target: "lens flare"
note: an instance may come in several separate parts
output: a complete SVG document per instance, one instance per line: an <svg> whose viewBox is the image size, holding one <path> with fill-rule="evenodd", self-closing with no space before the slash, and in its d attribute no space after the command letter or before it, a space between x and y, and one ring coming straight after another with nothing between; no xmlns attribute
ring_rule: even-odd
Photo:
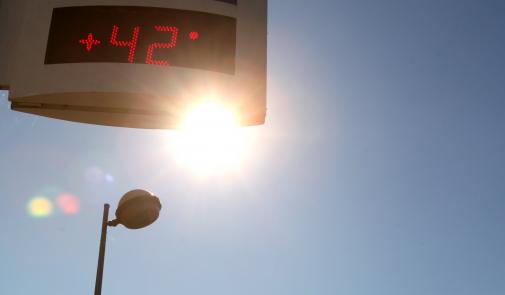
<svg viewBox="0 0 505 295"><path fill-rule="evenodd" d="M112 183L116 180L115 179L111 174L106 174L105 177L106 182L111 183Z"/></svg>
<svg viewBox="0 0 505 295"><path fill-rule="evenodd" d="M106 183L110 184L114 182L115 180L114 176L109 173L107 173L101 168L97 166L93 166L86 169L85 173L85 177L87 181L91 184L96 185L100 185Z"/></svg>
<svg viewBox="0 0 505 295"><path fill-rule="evenodd" d="M29 215L35 218L42 218L49 217L53 212L53 206L52 202L48 199L44 197L35 197L28 202L27 210Z"/></svg>
<svg viewBox="0 0 505 295"><path fill-rule="evenodd" d="M61 195L57 198L57 203L61 211L65 214L70 215L74 215L78 213L80 209L80 203L79 198L71 194L66 193Z"/></svg>

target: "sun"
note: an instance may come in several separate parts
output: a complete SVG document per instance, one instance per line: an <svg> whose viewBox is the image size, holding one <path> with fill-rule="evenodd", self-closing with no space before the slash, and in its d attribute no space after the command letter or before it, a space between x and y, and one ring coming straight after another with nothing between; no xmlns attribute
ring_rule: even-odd
<svg viewBox="0 0 505 295"><path fill-rule="evenodd" d="M203 176L228 172L234 169L238 169L244 160L249 145L249 141L243 128L239 128L239 121L236 113L226 106L215 101L206 101L193 108L185 117L180 127L173 133L172 142L173 140L172 150L176 160L184 167L189 169L198 175Z"/></svg>

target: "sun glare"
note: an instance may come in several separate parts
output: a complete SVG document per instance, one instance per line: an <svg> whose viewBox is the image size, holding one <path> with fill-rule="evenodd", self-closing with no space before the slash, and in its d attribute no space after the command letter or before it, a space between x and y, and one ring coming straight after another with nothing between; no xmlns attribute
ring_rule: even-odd
<svg viewBox="0 0 505 295"><path fill-rule="evenodd" d="M174 152L176 160L184 166L199 175L206 175L225 172L238 167L242 161L247 148L247 144L244 132L239 126L236 114L231 110L216 102L210 101L198 106L188 113L180 128L175 133L174 144Z"/></svg>

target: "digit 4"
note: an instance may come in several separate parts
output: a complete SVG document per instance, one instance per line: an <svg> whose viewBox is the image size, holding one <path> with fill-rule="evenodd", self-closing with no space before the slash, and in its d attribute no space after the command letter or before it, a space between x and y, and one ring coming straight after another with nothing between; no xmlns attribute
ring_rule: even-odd
<svg viewBox="0 0 505 295"><path fill-rule="evenodd" d="M113 25L113 28L111 37L110 42L113 46L122 47L128 47L130 48L128 57L128 61L132 63L134 62L135 54L137 46L140 30L140 26L138 26L134 27L131 40L127 41L118 41L117 39L119 32L119 28L117 25Z"/></svg>

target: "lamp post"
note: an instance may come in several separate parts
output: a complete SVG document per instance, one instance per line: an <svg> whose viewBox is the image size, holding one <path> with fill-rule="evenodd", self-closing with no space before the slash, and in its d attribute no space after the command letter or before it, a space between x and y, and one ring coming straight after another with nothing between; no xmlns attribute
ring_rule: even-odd
<svg viewBox="0 0 505 295"><path fill-rule="evenodd" d="M102 223L98 262L94 295L101 295L103 273L107 230L107 226L112 226L114 227L121 224L130 229L139 229L147 226L153 223L159 217L159 213L161 209L161 204L159 199L150 192L143 190L132 190L124 195L119 202L118 207L115 213L116 219L109 221L108 220L110 205L108 204L104 204L104 209Z"/></svg>

